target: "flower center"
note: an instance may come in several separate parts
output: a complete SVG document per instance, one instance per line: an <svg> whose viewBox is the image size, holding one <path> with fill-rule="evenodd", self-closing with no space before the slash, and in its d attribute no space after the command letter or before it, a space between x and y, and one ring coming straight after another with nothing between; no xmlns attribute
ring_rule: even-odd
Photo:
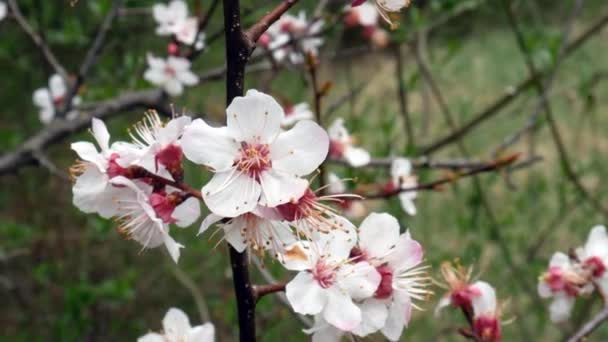
<svg viewBox="0 0 608 342"><path fill-rule="evenodd" d="M376 268L377 272L381 275L381 281L373 297L380 299L384 299L388 298L392 295L393 291L392 283L393 281L393 270L387 265L382 265Z"/></svg>
<svg viewBox="0 0 608 342"><path fill-rule="evenodd" d="M252 178L256 179L258 182L262 172L269 169L272 165L270 157L270 152L268 144L255 144L241 143L240 156L236 163L236 169L247 174Z"/></svg>
<svg viewBox="0 0 608 342"><path fill-rule="evenodd" d="M55 107L60 107L64 104L65 98L64 96L57 96L53 98L53 103Z"/></svg>
<svg viewBox="0 0 608 342"><path fill-rule="evenodd" d="M303 196L299 198L296 202L290 202L283 204L277 206L276 208L284 219L291 222L305 218L309 216L314 206L317 202L317 197L313 191L309 189L307 189Z"/></svg>
<svg viewBox="0 0 608 342"><path fill-rule="evenodd" d="M127 169L120 166L116 161L120 156L116 153L113 153L110 157L108 163L108 167L106 171L107 175L108 173L109 178L113 178L117 176L127 176Z"/></svg>
<svg viewBox="0 0 608 342"><path fill-rule="evenodd" d="M471 302L474 297L481 295L478 289L468 285L467 285L462 288L452 291L451 297L451 301L453 306L459 308L468 308L472 305Z"/></svg>
<svg viewBox="0 0 608 342"><path fill-rule="evenodd" d="M181 147L172 143L156 153L155 157L156 169L158 169L158 164L162 165L172 174L178 173L181 169L182 160L183 156Z"/></svg>
<svg viewBox="0 0 608 342"><path fill-rule="evenodd" d="M177 221L171 216L177 204L168 196L164 194L156 193L152 193L149 198L149 202L158 217L165 223L174 223Z"/></svg>
<svg viewBox="0 0 608 342"><path fill-rule="evenodd" d="M167 76L171 77L175 77L176 75L176 70L172 67L168 65L167 64L164 68L164 72Z"/></svg>
<svg viewBox="0 0 608 342"><path fill-rule="evenodd" d="M480 337L482 341L501 341L501 332L499 323L496 317L488 315L483 315L479 317L474 321L473 329L476 335Z"/></svg>
<svg viewBox="0 0 608 342"><path fill-rule="evenodd" d="M351 259L356 262L366 261L368 256L367 257L367 253L365 251L358 247L353 247L350 252L349 259Z"/></svg>
<svg viewBox="0 0 608 342"><path fill-rule="evenodd" d="M318 283L322 288L328 288L332 286L336 278L335 273L333 268L328 265L323 261L319 261L313 269L312 272L313 277Z"/></svg>
<svg viewBox="0 0 608 342"><path fill-rule="evenodd" d="M592 275L597 278L602 276L606 270L606 266L605 265L599 257L594 256L585 260L584 265L592 271Z"/></svg>
<svg viewBox="0 0 608 342"><path fill-rule="evenodd" d="M544 275L544 280L551 290L553 292L565 291L568 295L572 296L576 296L579 291L579 287L578 282L583 280L576 273L572 272L565 272L559 267L554 266L549 268L548 272Z"/></svg>

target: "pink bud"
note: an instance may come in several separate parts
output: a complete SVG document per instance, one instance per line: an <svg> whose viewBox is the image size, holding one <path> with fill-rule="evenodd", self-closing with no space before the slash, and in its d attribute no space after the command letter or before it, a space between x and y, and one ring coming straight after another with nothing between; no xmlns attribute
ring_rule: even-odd
<svg viewBox="0 0 608 342"><path fill-rule="evenodd" d="M170 42L167 46L167 50L169 55L171 55L175 56L179 55L179 45L174 42Z"/></svg>
<svg viewBox="0 0 608 342"><path fill-rule="evenodd" d="M496 317L488 315L482 315L475 320L473 324L473 328L475 335L479 337L481 341L488 342L501 342L501 330L500 325Z"/></svg>
<svg viewBox="0 0 608 342"><path fill-rule="evenodd" d="M270 44L271 38L267 33L265 33L261 35L258 40L258 44L265 48L268 48L269 44Z"/></svg>
<svg viewBox="0 0 608 342"><path fill-rule="evenodd" d="M173 223L177 221L171 216L175 208L175 203L169 199L166 195L158 193L152 193L149 198L149 201L157 216L165 223Z"/></svg>

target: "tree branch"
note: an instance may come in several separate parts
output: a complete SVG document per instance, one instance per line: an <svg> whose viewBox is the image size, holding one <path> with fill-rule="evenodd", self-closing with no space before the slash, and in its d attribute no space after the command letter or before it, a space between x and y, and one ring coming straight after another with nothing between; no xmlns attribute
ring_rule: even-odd
<svg viewBox="0 0 608 342"><path fill-rule="evenodd" d="M608 306L605 306L601 311L597 313L594 317L580 328L573 336L568 339L568 342L575 342L582 341L608 319Z"/></svg>

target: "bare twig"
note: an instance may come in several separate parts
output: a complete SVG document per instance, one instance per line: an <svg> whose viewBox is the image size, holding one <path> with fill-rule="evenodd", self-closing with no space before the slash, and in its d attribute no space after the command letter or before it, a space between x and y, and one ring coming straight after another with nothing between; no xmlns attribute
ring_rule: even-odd
<svg viewBox="0 0 608 342"><path fill-rule="evenodd" d="M245 35L249 41L253 44L257 41L262 34L288 10L294 5L296 4L298 0L283 0L283 1L263 17L255 24L246 31Z"/></svg>
<svg viewBox="0 0 608 342"><path fill-rule="evenodd" d="M17 22L26 33L41 51L45 57L48 63L53 67L54 71L62 77L67 83L68 79L69 81L68 74L65 69L58 60L53 53L49 47L39 34L34 31L34 30L23 16L20 10L16 0L8 0L8 4L14 17Z"/></svg>
<svg viewBox="0 0 608 342"><path fill-rule="evenodd" d="M171 269L173 273L176 278L191 294L197 307L202 322L210 322L210 316L208 308L203 294L200 288L195 283L189 275L176 265L172 265Z"/></svg>
<svg viewBox="0 0 608 342"><path fill-rule="evenodd" d="M415 140L411 119L408 108L407 89L404 80L403 81L404 73L403 58L401 50L402 49L401 44L394 44L393 47L395 63L395 77L397 85L397 96L399 103L400 114L401 114L404 124L407 137L407 146L410 148L414 146Z"/></svg>
<svg viewBox="0 0 608 342"><path fill-rule="evenodd" d="M594 331L602 324L608 319L608 306L604 306L604 308L600 311L589 321L582 326L573 336L568 339L568 342L575 342L582 341Z"/></svg>

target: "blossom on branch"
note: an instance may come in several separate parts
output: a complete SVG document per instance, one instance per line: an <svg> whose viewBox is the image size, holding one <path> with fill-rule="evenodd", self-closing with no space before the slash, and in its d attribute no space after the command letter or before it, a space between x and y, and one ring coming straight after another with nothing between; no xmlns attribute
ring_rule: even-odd
<svg viewBox="0 0 608 342"><path fill-rule="evenodd" d="M273 58L278 62L282 62L286 60L295 65L303 63L305 54L318 55L318 50L324 41L320 36L324 23L322 19L316 19L312 21L308 20L304 11L301 11L297 17L286 13L281 18L271 25L269 29L260 38L260 44L272 52Z"/></svg>
<svg viewBox="0 0 608 342"><path fill-rule="evenodd" d="M285 116L280 125L284 128L290 127L296 123L303 120L314 120L314 114L310 108L308 103L303 102L298 104L292 105L288 105L284 106Z"/></svg>
<svg viewBox="0 0 608 342"><path fill-rule="evenodd" d="M365 150L363 148L355 147L355 142L344 125L344 120L341 118L337 118L329 128L328 132L330 139L330 149L329 154L331 158L346 160L352 167L360 167L368 164L371 159L370 154Z"/></svg>
<svg viewBox="0 0 608 342"><path fill-rule="evenodd" d="M163 319L162 323L163 327L163 334L151 332L138 338L137 342L211 342L215 341L215 329L212 323L209 322L198 326L192 327L188 317L182 310L175 308L170 308Z"/></svg>
<svg viewBox="0 0 608 342"><path fill-rule="evenodd" d="M606 231L606 227L602 225L597 225L591 229L585 246L576 250L577 257L586 271L590 272L594 283L598 288L604 298L608 298L608 235Z"/></svg>
<svg viewBox="0 0 608 342"><path fill-rule="evenodd" d="M170 56L165 60L161 58L158 58L148 53L147 58L149 67L144 74L144 79L155 85L163 88L169 95L176 96L182 94L184 86L191 86L196 85L199 81L199 77L190 70L191 65L190 61L185 58Z"/></svg>
<svg viewBox="0 0 608 342"><path fill-rule="evenodd" d="M344 21L344 25L348 28L358 28L361 30L361 34L363 38L369 41L375 46L381 48L386 47L389 42L389 37L387 32L379 26L379 21L378 23L379 16L378 12L374 5L365 2L359 6L345 8Z"/></svg>
<svg viewBox="0 0 608 342"><path fill-rule="evenodd" d="M317 124L308 120L299 122L288 131L282 131L280 126L284 116L283 108L270 96L255 90L249 90L244 97L236 97L227 108L227 127L213 128L200 119L195 120L185 129L181 145L185 156L195 163L207 166L214 172L213 178L202 189L203 199L208 207L214 214L225 217L235 217L251 211L259 205L274 207L301 197L308 187L308 181L300 177L310 174L326 159L329 143L327 133Z"/></svg>
<svg viewBox="0 0 608 342"><path fill-rule="evenodd" d="M186 2L179 0L173 0L167 5L160 3L153 6L153 15L159 26L156 28L156 33L162 36L173 35L178 42L189 45L198 44L196 47L198 51L204 47L204 34L199 33L199 20L195 17L188 17L188 10Z"/></svg>
<svg viewBox="0 0 608 342"><path fill-rule="evenodd" d="M502 338L501 334L500 309L497 304L496 294L494 288L485 282L479 281L473 284L473 288L478 294L472 298L473 316L473 334L479 338L479 341L486 342L500 342Z"/></svg>
<svg viewBox="0 0 608 342"><path fill-rule="evenodd" d="M389 193L398 190L414 188L418 185L417 178L416 176L412 174L412 164L407 158L396 158L392 161L391 168L391 182L386 185L385 191ZM413 216L417 212L414 200L417 196L417 191L401 191L398 195L402 209L408 214Z"/></svg>
<svg viewBox="0 0 608 342"><path fill-rule="evenodd" d="M399 21L399 14L398 12L404 8L409 6L411 1L409 0L374 0L378 12L385 21L391 25L391 27L395 27L397 22ZM353 7L362 6L365 2L365 0L351 0L351 6Z"/></svg>
<svg viewBox="0 0 608 342"><path fill-rule="evenodd" d="M40 88L35 91L33 95L33 102L39 109L39 118L42 123L49 124L54 119L56 112L61 110L66 106L67 86L65 81L59 74L53 74L49 80L49 88ZM67 119L73 119L78 116L78 111L72 109L66 116ZM80 104L81 100L79 96L74 96L72 100L72 106L76 106Z"/></svg>
<svg viewBox="0 0 608 342"><path fill-rule="evenodd" d="M340 198L336 205L342 210L342 214L347 217L351 219L360 219L364 217L367 213L367 209L362 201L355 199L344 198ZM346 186L343 180L338 177L335 173L329 171L327 180L328 188L327 188L330 195L336 195L345 194L347 190Z"/></svg>

